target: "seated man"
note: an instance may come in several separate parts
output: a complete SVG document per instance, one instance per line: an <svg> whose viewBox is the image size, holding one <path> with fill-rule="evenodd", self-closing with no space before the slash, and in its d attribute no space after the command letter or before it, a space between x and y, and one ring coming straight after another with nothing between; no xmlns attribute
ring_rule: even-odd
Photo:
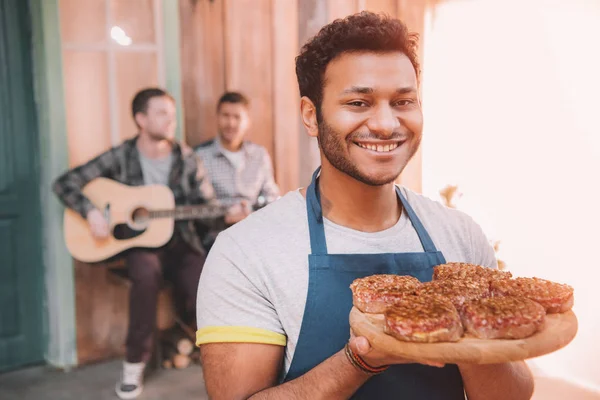
<svg viewBox="0 0 600 400"><path fill-rule="evenodd" d="M279 189L274 179L273 170L271 159L266 149L259 145L244 139L249 127L250 122L248 110L249 101L243 94L235 92L226 92L220 99L217 106L217 116L218 134L216 138L200 145L196 148L196 152L201 158L215 190L216 197L222 204L229 205L242 204L248 215L253 209L261 208L279 197ZM204 246L210 247L217 232L212 232Z"/></svg>
<svg viewBox="0 0 600 400"><path fill-rule="evenodd" d="M89 182L98 177L110 178L125 184L136 186L152 184L169 185L175 196L176 204L200 204L214 201L214 191L197 156L189 149L184 149L173 139L176 123L176 109L174 99L162 89L150 88L138 92L132 103L132 115L139 129L138 135L111 149L85 164L68 171L57 179L53 186L54 192L65 205L76 211L89 222L91 233L98 239L106 238L111 234L109 226L103 215L82 192L82 188ZM194 325L195 304L197 283L204 263L206 251L202 246L194 226L186 221L178 221L172 240L163 248L155 250L145 249L133 249L126 253L126 262L131 283L128 334L126 342L126 359L121 380L116 387L117 395L123 399L134 399L141 393L144 368L151 355L157 308L157 298L163 274L173 282L175 302L184 322ZM224 222L233 223L241 218L232 207Z"/></svg>

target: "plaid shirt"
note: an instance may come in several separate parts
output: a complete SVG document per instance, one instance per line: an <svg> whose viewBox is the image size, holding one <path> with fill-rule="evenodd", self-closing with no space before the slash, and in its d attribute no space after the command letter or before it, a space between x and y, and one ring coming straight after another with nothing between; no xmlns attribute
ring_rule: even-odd
<svg viewBox="0 0 600 400"><path fill-rule="evenodd" d="M74 210L85 218L88 212L95 207L82 193L81 189L90 181L99 177L105 177L130 186L140 186L145 185L138 150L136 144L137 136L109 150L88 162L69 171L57 178L53 185L53 190L64 205ZM177 205L203 204L215 201L214 191L209 179L206 178L205 170L199 158L189 149L184 149L177 143L173 141L173 162L170 173L168 185L172 191ZM195 224L190 221L176 221L176 230L184 241L190 245L193 249L201 253L205 252L204 248L199 239ZM219 229L224 225L223 218L212 221L206 222L206 229Z"/></svg>
<svg viewBox="0 0 600 400"><path fill-rule="evenodd" d="M271 159L265 148L257 144L247 141L243 143L241 151L243 152L243 162L238 169L227 157L219 141L215 139L200 145L196 148L196 152L200 156L213 185L217 199L223 204L229 206L245 199L255 206L259 204L259 200L261 196L265 203L269 203L277 199L280 193L277 184L275 183Z"/></svg>

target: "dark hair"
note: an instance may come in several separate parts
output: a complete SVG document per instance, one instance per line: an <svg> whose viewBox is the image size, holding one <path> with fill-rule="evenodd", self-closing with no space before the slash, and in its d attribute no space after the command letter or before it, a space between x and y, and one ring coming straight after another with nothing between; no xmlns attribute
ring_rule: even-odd
<svg viewBox="0 0 600 400"><path fill-rule="evenodd" d="M364 11L341 19L337 19L325 26L301 48L300 53L296 58L296 73L301 96L306 96L314 103L319 116L322 101L325 71L327 66L330 62L344 53L357 52L373 52L377 53L400 52L406 55L412 64L419 80L420 70L417 51L419 34L409 32L407 26L401 21L386 15Z"/></svg>
<svg viewBox="0 0 600 400"><path fill-rule="evenodd" d="M147 110L149 101L154 97L166 97L170 98L174 102L175 102L174 98L167 92L159 88L145 88L147 89L140 90L135 96L132 102L132 115L135 120L135 115L138 113L145 113Z"/></svg>
<svg viewBox="0 0 600 400"><path fill-rule="evenodd" d="M248 107L250 103L246 96L239 92L225 92L220 98L217 105L217 112L223 103L241 104Z"/></svg>

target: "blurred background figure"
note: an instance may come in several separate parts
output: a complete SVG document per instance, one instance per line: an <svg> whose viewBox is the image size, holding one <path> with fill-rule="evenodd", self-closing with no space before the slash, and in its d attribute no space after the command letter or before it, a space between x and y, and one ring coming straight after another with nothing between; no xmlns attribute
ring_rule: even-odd
<svg viewBox="0 0 600 400"><path fill-rule="evenodd" d="M188 205L208 203L214 201L214 192L197 157L190 149L183 149L174 139L176 120L176 108L174 99L170 94L159 88L148 88L139 91L133 99L131 109L138 131L137 135L82 165L66 172L57 179L53 187L55 193L63 203L87 220L92 236L100 242L112 236L111 226L104 214L105 210L98 209L82 191L87 184L99 177L108 178L130 186L155 185L166 185L174 192L176 205ZM194 327L196 289L206 254L193 224L178 220L174 235L165 246L158 249L135 248L124 253L128 277L131 282L128 331L126 342L126 354L121 378L116 387L116 393L122 399L135 399L142 391L145 368L151 357L153 348L159 290L165 277L172 282L177 311L184 324ZM231 223L240 219L238 215L226 215L224 221ZM140 203L148 202L153 199L141 198ZM118 193L112 193L114 199Z"/></svg>
<svg viewBox="0 0 600 400"><path fill-rule="evenodd" d="M261 208L278 198L280 194L278 186L275 181L272 162L267 150L262 146L247 140L246 136L251 123L249 113L250 102L246 96L238 92L226 92L220 98L217 105L217 137L198 146L196 151L202 160L215 191L217 200L225 205L242 204L245 216L254 210ZM207 248L211 247L217 232L204 236L209 240L204 243Z"/></svg>

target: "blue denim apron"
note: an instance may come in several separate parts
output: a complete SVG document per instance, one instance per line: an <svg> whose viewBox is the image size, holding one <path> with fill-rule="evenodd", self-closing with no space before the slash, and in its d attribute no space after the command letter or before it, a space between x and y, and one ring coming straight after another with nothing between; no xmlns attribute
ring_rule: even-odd
<svg viewBox="0 0 600 400"><path fill-rule="evenodd" d="M306 195L311 251L309 258L309 282L305 310L298 341L289 371L285 377L286 382L302 375L343 348L350 338L349 313L352 307L352 295L349 287L353 280L375 274L389 274L410 275L424 282L431 280L434 266L445 263L444 256L436 248L430 237L404 196L397 187L396 191L405 211L417 233L423 247L424 252L369 254L328 254L327 250L317 178L319 168L314 174ZM369 379L355 394L351 399L372 399L465 400L461 375L456 365L447 365L443 368L432 367L419 364L393 365L386 371Z"/></svg>

